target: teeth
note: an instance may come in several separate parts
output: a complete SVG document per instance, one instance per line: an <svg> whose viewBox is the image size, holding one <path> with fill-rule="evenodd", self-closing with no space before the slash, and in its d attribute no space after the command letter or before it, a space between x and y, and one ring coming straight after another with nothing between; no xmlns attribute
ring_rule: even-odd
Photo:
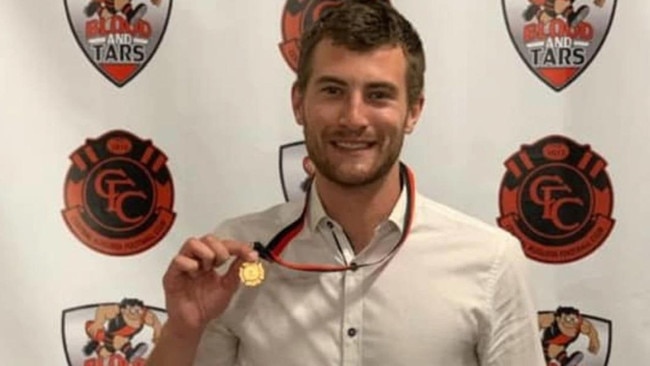
<svg viewBox="0 0 650 366"><path fill-rule="evenodd" d="M364 142L335 142L335 146L347 149L362 149L366 148L370 146L370 143Z"/></svg>

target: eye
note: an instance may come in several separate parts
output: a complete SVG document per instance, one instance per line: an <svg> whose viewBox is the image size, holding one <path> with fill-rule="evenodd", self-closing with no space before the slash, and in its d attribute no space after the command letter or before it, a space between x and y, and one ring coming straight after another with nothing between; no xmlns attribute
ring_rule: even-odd
<svg viewBox="0 0 650 366"><path fill-rule="evenodd" d="M388 90L382 89L376 89L368 92L367 96L368 100L373 101L383 101L393 99L394 93L392 93Z"/></svg>
<svg viewBox="0 0 650 366"><path fill-rule="evenodd" d="M321 92L326 95L333 96L339 95L342 93L342 89L341 88L336 86L329 85L321 88Z"/></svg>

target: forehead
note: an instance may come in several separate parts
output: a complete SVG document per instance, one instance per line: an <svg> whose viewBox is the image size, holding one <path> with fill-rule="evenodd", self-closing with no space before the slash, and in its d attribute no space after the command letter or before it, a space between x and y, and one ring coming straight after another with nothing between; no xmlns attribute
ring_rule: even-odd
<svg viewBox="0 0 650 366"><path fill-rule="evenodd" d="M312 61L310 82L316 81L322 77L334 77L348 83L365 83L384 82L391 83L398 87L405 88L407 64L404 52L399 45L385 45L362 51L352 50L344 46L335 44L329 39L324 39L315 46Z"/></svg>

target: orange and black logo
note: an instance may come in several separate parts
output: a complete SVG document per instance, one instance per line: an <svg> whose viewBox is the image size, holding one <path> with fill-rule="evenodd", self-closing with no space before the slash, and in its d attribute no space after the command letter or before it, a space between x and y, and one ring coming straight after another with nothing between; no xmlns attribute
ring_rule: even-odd
<svg viewBox="0 0 650 366"><path fill-rule="evenodd" d="M299 55L300 52L299 45L301 35L304 30L309 28L325 11L341 4L343 0L287 0L282 17L282 32L283 42L279 43L280 50L285 60L294 72L297 70Z"/></svg>
<svg viewBox="0 0 650 366"><path fill-rule="evenodd" d="M160 308L149 306L138 298L125 298L118 302L111 302L80 306L63 310L61 324L64 349L68 366L106 366L110 365L121 366L144 366L155 344L160 337L162 326L167 318L166 310Z"/></svg>
<svg viewBox="0 0 650 366"><path fill-rule="evenodd" d="M152 58L161 42L167 26L171 9L172 0L64 0L69 23L78 44L91 63L96 67L99 72L118 87L123 86L135 77L146 65Z"/></svg>
<svg viewBox="0 0 650 366"><path fill-rule="evenodd" d="M612 342L612 322L607 319L584 314L577 308L569 306L559 306L555 310L538 312L538 322L541 335L541 340L546 366L579 366L583 365L596 366L604 366L608 365Z"/></svg>
<svg viewBox="0 0 650 366"><path fill-rule="evenodd" d="M539 79L556 91L561 91L577 78L589 65L594 59L603 45L612 23L617 0L502 0L503 10L509 34L516 49L524 62Z"/></svg>
<svg viewBox="0 0 650 366"><path fill-rule="evenodd" d="M497 221L499 225L519 238L527 257L546 263L565 263L579 260L596 250L606 240L614 225L614 221L611 217L613 205L613 194L610 180L606 171L607 162L587 145L580 145L568 138L556 134L542 139L531 145L525 145L505 162L507 170L502 180L500 192L500 216Z"/></svg>
<svg viewBox="0 0 650 366"><path fill-rule="evenodd" d="M102 253L112 255L129 255L139 253L148 249L160 241L166 234L174 222L175 214L172 210L174 194L171 175L166 165L167 157L148 140L144 141L127 131L115 130L107 133L96 139L88 139L85 145L73 152L71 156L72 164L66 178L64 191L65 207L62 213L66 223L74 235L87 246Z"/></svg>

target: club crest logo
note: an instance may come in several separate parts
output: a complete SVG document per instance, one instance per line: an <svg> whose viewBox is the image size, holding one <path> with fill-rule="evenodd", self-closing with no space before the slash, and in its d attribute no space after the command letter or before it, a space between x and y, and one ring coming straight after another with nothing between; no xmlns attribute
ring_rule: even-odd
<svg viewBox="0 0 650 366"><path fill-rule="evenodd" d="M283 57L289 66L294 72L297 70L300 51L300 39L303 31L310 28L314 22L329 10L342 4L343 0L287 0L283 11L281 23L282 23L282 41L279 45L280 51ZM388 0L382 0L388 2Z"/></svg>
<svg viewBox="0 0 650 366"><path fill-rule="evenodd" d="M154 55L164 35L171 10L172 0L64 0L69 23L77 42L86 56L99 72L118 87L123 86L135 77L146 65Z"/></svg>
<svg viewBox="0 0 650 366"><path fill-rule="evenodd" d="M139 253L148 249L160 241L166 234L174 222L175 214L172 210L174 193L171 175L166 165L167 157L149 141L142 140L127 131L116 130L107 133L96 139L89 139L70 156L72 163L66 178L64 190L65 208L62 212L65 221L72 233L84 244L94 250L109 255L129 255Z"/></svg>
<svg viewBox="0 0 650 366"><path fill-rule="evenodd" d="M596 250L610 234L615 222L611 217L613 205L613 193L610 180L605 169L607 162L587 145L581 145L563 136L553 135L542 139L531 145L525 145L505 162L507 170L502 180L499 198L501 215L497 220L499 226L509 231L520 239L524 251L529 258L547 263L565 263L579 260Z"/></svg>
<svg viewBox="0 0 650 366"><path fill-rule="evenodd" d="M576 307L561 306L553 311L538 311L538 321L540 329L542 346L547 366L607 366L611 350L612 326L609 320L581 313Z"/></svg>
<svg viewBox="0 0 650 366"><path fill-rule="evenodd" d="M299 44L301 35L304 30L309 28L324 12L331 8L341 4L343 0L287 0L284 9L282 17L282 36L283 40L279 45L280 50L282 55L289 66L293 71L297 70L300 48Z"/></svg>
<svg viewBox="0 0 650 366"><path fill-rule="evenodd" d="M611 25L617 0L502 0L504 15L510 36L520 56L534 74L555 91L561 91L577 78L595 58L604 42Z"/></svg>
<svg viewBox="0 0 650 366"><path fill-rule="evenodd" d="M315 169L312 162L308 157L305 145L303 141L286 144L281 146L279 152L279 167L281 183L284 196L286 201L302 200L311 181Z"/></svg>
<svg viewBox="0 0 650 366"><path fill-rule="evenodd" d="M164 309L148 306L141 300L134 298L126 298L118 302L114 302L82 306L63 310L62 315L62 335L64 349L69 366L104 366L115 365L144 366L153 346L160 336L162 325L166 320L167 316Z"/></svg>

